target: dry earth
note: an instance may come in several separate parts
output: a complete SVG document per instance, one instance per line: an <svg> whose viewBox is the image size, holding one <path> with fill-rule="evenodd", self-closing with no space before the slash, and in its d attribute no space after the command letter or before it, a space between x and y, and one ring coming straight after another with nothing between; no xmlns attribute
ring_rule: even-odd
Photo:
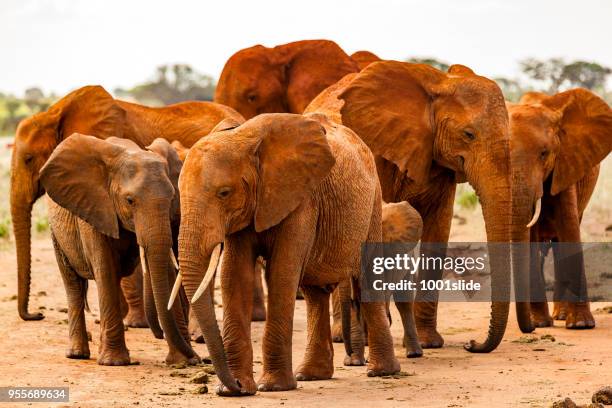
<svg viewBox="0 0 612 408"><path fill-rule="evenodd" d="M69 386L71 403L56 406L103 407L195 406L218 405L254 407L277 406L373 406L464 407L521 406L546 407L563 397L570 397L579 404L590 402L591 394L602 386L612 384L612 313L596 312L597 328L591 331L568 331L558 321L555 328L539 329L532 335L522 336L512 313L505 340L495 352L483 355L468 354L461 346L473 337L482 341L488 323L489 305L485 303L445 303L440 305L439 327L446 340L445 348L426 351L423 358L410 360L402 357L400 317L393 308L395 351L400 358L403 374L394 378L367 378L364 367L342 367L343 345L335 344L335 372L332 381L300 382L296 391L259 394L253 397L237 399L219 397L212 393L216 379L212 376L209 395L192 394L199 386L189 382L189 378L205 367L170 368L163 365L166 349L165 342L154 339L149 329L129 329L125 335L132 359L140 364L126 367L101 367L95 362L99 333L95 284L90 285L90 302L93 312L87 315L87 328L93 333L92 359L86 361L65 359L64 352L67 346L66 299L49 238L39 234L33 249L33 278L31 310L42 309L47 318L38 322L25 322L19 319L16 309L16 270L14 250L11 241L0 240L0 362L2 369L0 386ZM610 200L612 176L612 164L609 157L595 195L584 221L584 240L609 241L604 228L612 223ZM472 210L457 208L458 217L453 225L453 241L484 240L484 230L478 208ZM299 363L305 343L305 303L297 300L293 345L295 367ZM261 339L264 323L253 323L256 379L261 371ZM592 310L610 307L612 303L592 304ZM202 357L207 355L205 346L197 344L197 351ZM4 402L0 407L12 405Z"/></svg>

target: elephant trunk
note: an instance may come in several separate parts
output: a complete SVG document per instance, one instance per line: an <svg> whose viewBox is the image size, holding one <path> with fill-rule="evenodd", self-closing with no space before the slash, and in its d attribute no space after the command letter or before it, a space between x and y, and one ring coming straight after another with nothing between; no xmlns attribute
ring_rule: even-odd
<svg viewBox="0 0 612 408"><path fill-rule="evenodd" d="M183 213L179 236L179 262L183 278L183 284L187 297L192 300L204 277L204 272L207 268L210 261L213 248L223 241L223 234L219 234L213 239L204 237L204 228L201 221L201 217L195 214ZM193 312L200 326L219 380L232 392L239 393L241 389L240 383L234 378L229 368L221 335L216 318L211 291L207 288L199 299L191 304Z"/></svg>
<svg viewBox="0 0 612 408"><path fill-rule="evenodd" d="M160 326L153 294L149 272L143 276L144 298L144 306L146 319L149 326L155 338L159 339L163 339L163 331ZM139 268L135 273L142 273Z"/></svg>
<svg viewBox="0 0 612 408"><path fill-rule="evenodd" d="M516 180L513 191L512 238L512 266L514 274L517 321L520 329L524 333L531 333L535 328L531 319L530 301L530 266L531 258L530 235L530 227L537 222L536 214L538 215L540 208L536 208L534 213L534 194L530 191L521 174L515 174L514 179ZM541 205L541 200L536 201Z"/></svg>
<svg viewBox="0 0 612 408"><path fill-rule="evenodd" d="M158 318L168 343L189 359L195 356L194 351L181 334L176 321L171 311L167 310L167 306L169 298L170 288L168 279L169 273L169 268L173 267L171 263L170 252L172 249L172 236L169 222L159 222L152 226L145 227L146 234L138 241L142 243L141 251L144 251L143 262L142 268L146 268L146 272L150 279L153 294L153 298L157 312ZM137 232L141 229L137 227ZM153 217L155 220L160 218Z"/></svg>
<svg viewBox="0 0 612 408"><path fill-rule="evenodd" d="M468 351L478 353L487 353L493 351L500 343L504 335L508 320L511 279L510 243L510 228L512 208L510 179L509 173L503 174L503 170L496 167L492 171L490 167L488 174L498 175L481 184L478 178L470 182L475 188L481 200L487 236L490 268L491 272L491 310L490 323L486 340L481 344L473 340L465 347Z"/></svg>
<svg viewBox="0 0 612 408"><path fill-rule="evenodd" d="M11 192L10 196L11 204L11 212L17 257L18 287L18 310L20 317L24 320L40 320L44 318L43 313L29 313L28 308L30 292L31 274L31 220L33 204L36 198L34 194L31 190L29 180L26 183L18 179L15 174L14 165L11 176ZM15 159L15 154L13 154L13 162Z"/></svg>

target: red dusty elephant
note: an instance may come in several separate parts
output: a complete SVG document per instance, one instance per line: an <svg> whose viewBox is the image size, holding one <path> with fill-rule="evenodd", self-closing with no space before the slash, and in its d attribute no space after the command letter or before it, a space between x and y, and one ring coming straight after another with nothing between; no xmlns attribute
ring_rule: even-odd
<svg viewBox="0 0 612 408"><path fill-rule="evenodd" d="M215 102L230 106L238 111L247 119L261 113L281 112L294 113L302 113L308 104L323 90L336 82L349 73L357 72L364 66L378 58L373 54L363 50L349 56L334 42L326 40L303 40L269 48L259 45L240 50L230 57L223 68L215 93Z"/></svg>
<svg viewBox="0 0 612 408"><path fill-rule="evenodd" d="M542 248L517 246L517 250L532 251L513 258L515 269L531 270L532 293L531 316L536 327L553 326L553 319L564 320L567 329L589 329L596 325L587 300L585 268L582 250L570 244L581 242L580 227L582 216L595 187L599 172L599 164L612 150L612 111L606 102L588 90L574 89L551 96L539 93L529 93L523 96L519 104L507 104L510 116L512 165L517 188L513 195L524 208L517 211L518 222L527 226L512 237L515 242L551 242L555 261L555 283L554 288L555 306L552 318L549 312L544 293ZM568 302L569 295L568 291L584 291L576 301ZM533 214L531 221L525 215ZM577 256L568 256L574 250Z"/></svg>

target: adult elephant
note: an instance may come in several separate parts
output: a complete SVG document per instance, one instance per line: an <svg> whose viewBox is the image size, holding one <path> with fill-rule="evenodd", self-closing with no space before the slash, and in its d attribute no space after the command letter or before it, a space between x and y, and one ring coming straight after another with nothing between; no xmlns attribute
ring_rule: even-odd
<svg viewBox="0 0 612 408"><path fill-rule="evenodd" d="M382 60L375 54L369 51L362 50L354 53L350 56L352 60L356 62L360 70L362 70L372 63Z"/></svg>
<svg viewBox="0 0 612 408"><path fill-rule="evenodd" d="M303 40L270 48L258 45L238 51L228 59L222 71L215 92L215 102L230 106L235 109L248 119L262 113L282 112L293 113L302 113L308 104L322 91L339 80L347 74L359 71L359 65L333 41L323 40Z"/></svg>
<svg viewBox="0 0 612 408"><path fill-rule="evenodd" d="M73 133L90 134L102 139L114 136L130 139L141 147L147 146L158 137L166 137L170 141L177 140L189 147L206 134L219 122L225 118L243 119L231 108L208 102L187 102L160 108L151 108L115 99L100 86L86 86L71 92L49 108L46 112L39 113L22 121L18 127L13 148L11 168L11 189L10 193L11 211L17 254L18 284L18 311L23 320L39 320L45 317L42 313L29 313L28 308L31 271L31 213L34 202L46 192L39 181L39 171L59 143Z"/></svg>
<svg viewBox="0 0 612 408"><path fill-rule="evenodd" d="M519 104L509 104L512 161L517 187L515 198L524 208L517 211L519 215L528 214L535 207L535 213L532 219L522 218L516 221L528 226L513 238L517 242L531 242L533 247L525 246L521 248L525 252L514 258L514 269L531 270L531 313L534 325L538 327L553 326L553 319L564 320L567 329L590 329L596 325L588 303L583 255L580 243L580 225L582 216L597 182L600 161L608 155L612 148L612 111L606 102L586 89L574 89L551 96L539 93L529 93L523 96ZM544 290L542 252L532 243L551 242L555 259L555 283L554 287L555 307L551 318Z"/></svg>
<svg viewBox="0 0 612 408"><path fill-rule="evenodd" d="M408 201L420 214L423 220L422 251L425 256L445 256L445 247L435 243L448 243L456 182L468 181L474 187L482 205L488 242L509 244L513 228L525 228L524 224L512 225L512 189L510 165L508 115L501 89L492 81L477 74L465 66L455 65L446 73L426 65L390 61L374 62L359 73L349 75L323 92L311 103L306 112L323 112L352 129L361 137L377 157L377 168L384 200L388 202ZM498 346L504 335L509 309L510 275L510 250L508 245L491 245L490 256L493 302L488 336L482 344L472 340L465 348L472 352L490 352ZM443 339L436 329L437 295L417 292L415 315L420 341L424 348L442 347ZM420 271L419 279L441 279L441 269ZM529 311L525 304L516 305L521 317ZM523 331L531 331L532 327L524 326Z"/></svg>
<svg viewBox="0 0 612 408"><path fill-rule="evenodd" d="M179 238L179 256L183 283L223 385L220 394L252 394L257 391L278 391L296 389L296 380L318 380L331 378L334 370L329 315L329 294L339 282L351 279L358 289L360 282L360 248L363 241L378 242L381 238L381 202L373 155L351 130L328 121L323 115L309 116L276 113L258 116L235 128L220 128L192 148L185 162L179 181L182 217ZM369 345L368 376L394 374L400 367L395 357L384 302L363 303L362 311L369 328ZM263 343L263 372L257 386L253 378L253 354L250 339L250 313L255 259L261 255L266 259L266 278L269 290L267 319ZM307 301L308 324L308 342L303 363L293 375L291 345L295 296L299 284ZM224 308L223 343L219 333L209 288L223 244L222 291Z"/></svg>
<svg viewBox="0 0 612 408"><path fill-rule="evenodd" d="M146 152L132 141L112 137L105 140L75 133L58 145L40 172L40 182L48 193L49 214L53 242L68 300L70 346L66 355L70 358L90 358L84 312L87 290L87 280L94 279L98 287L100 308L100 346L97 360L100 365L128 365L131 361L126 347L120 309L120 278L134 273L135 266L141 262L146 281L150 281L156 310L170 350L166 359L167 364L189 361L194 363L200 360L189 344L187 328L186 303L176 302L171 312L166 309L170 294L170 282L174 280L173 247L178 234L179 212L178 177L182 165L174 149L163 139L156 139Z"/></svg>

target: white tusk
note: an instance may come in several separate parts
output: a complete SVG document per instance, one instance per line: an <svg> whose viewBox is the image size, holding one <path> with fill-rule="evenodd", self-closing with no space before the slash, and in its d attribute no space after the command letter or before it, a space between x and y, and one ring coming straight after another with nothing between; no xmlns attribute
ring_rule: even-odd
<svg viewBox="0 0 612 408"><path fill-rule="evenodd" d="M172 249L170 249L170 257L173 263L175 269L178 270L179 270L179 266L176 258Z"/></svg>
<svg viewBox="0 0 612 408"><path fill-rule="evenodd" d="M213 250L209 263L208 270L207 270L201 283L193 297L191 303L195 303L208 287L211 282L213 278L218 265L221 254L221 243L219 243Z"/></svg>
<svg viewBox="0 0 612 408"><path fill-rule="evenodd" d="M539 198L536 203L534 214L532 220L528 223L526 227L529 228L536 224L540 215L541 209L541 198Z"/></svg>
<svg viewBox="0 0 612 408"><path fill-rule="evenodd" d="M140 252L140 256L142 271L143 275L146 276L147 272L147 266L146 261L145 252L144 248L140 246L139 248Z"/></svg>
<svg viewBox="0 0 612 408"><path fill-rule="evenodd" d="M171 310L181 286L182 280L182 275L180 271L179 270L169 299L169 301L167 306L167 310Z"/></svg>

